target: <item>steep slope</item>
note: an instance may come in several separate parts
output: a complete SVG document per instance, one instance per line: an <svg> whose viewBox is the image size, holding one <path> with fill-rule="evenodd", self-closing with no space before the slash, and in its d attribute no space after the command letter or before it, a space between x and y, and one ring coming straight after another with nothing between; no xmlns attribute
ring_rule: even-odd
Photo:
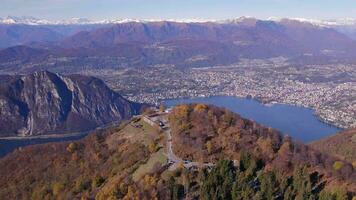
<svg viewBox="0 0 356 200"><path fill-rule="evenodd" d="M353 25L344 25L334 26L335 29L351 38L355 40L356 40L356 24L351 24Z"/></svg>
<svg viewBox="0 0 356 200"><path fill-rule="evenodd" d="M143 143L142 140L152 143L159 137L158 132L147 124L141 121L137 122L134 120L127 124L123 124L119 127L110 128L92 133L82 140L74 142L58 143L54 143L42 145L36 145L20 149L0 159L0 183L4 186L0 188L0 199L95 199L108 199L109 191L111 199L122 199L128 191L128 187L138 189L145 190L146 195L150 192L154 193L154 187L162 187L163 191L167 191L168 184L164 185L163 184L146 187L135 185L132 179L133 172L140 166L147 162L151 155L155 153L154 150L150 151L147 144ZM161 196L161 199L170 199L166 198ZM154 136L150 139L148 136Z"/></svg>
<svg viewBox="0 0 356 200"><path fill-rule="evenodd" d="M351 129L339 133L333 136L311 143L310 146L323 152L326 152L330 154L330 155L334 155L345 159L349 161L350 162L354 163L354 164L356 168L356 129Z"/></svg>
<svg viewBox="0 0 356 200"><path fill-rule="evenodd" d="M15 46L7 48L3 50L0 50L0 58L4 63L16 61L19 62L30 62L34 60L39 61L43 60L48 54L47 50L32 48L27 46L23 46L21 45L19 46Z"/></svg>
<svg viewBox="0 0 356 200"><path fill-rule="evenodd" d="M0 48L4 48L19 45L21 45L32 42L52 42L57 41L64 38L64 35L61 34L45 27L38 26L24 25L8 25L0 24Z"/></svg>
<svg viewBox="0 0 356 200"><path fill-rule="evenodd" d="M300 22L299 21L284 19L280 23L285 29L286 33L298 43L302 43L306 49L316 50L314 49L324 50L331 49L338 50L347 48L348 46L351 47L353 42L347 36L340 33L336 30L331 28L316 26L312 24Z"/></svg>
<svg viewBox="0 0 356 200"><path fill-rule="evenodd" d="M128 101L107 87L101 80L92 77L78 76L80 75L63 76L45 71L23 76L2 76L0 79L0 100L1 104L0 113L0 136L28 136L46 134L60 134L79 131L85 131L112 122L126 119L139 112L140 105Z"/></svg>
<svg viewBox="0 0 356 200"><path fill-rule="evenodd" d="M32 25L19 23L17 24L0 24L0 48L7 48L12 46L23 45L27 45L37 43L47 43L60 41L72 35L82 31L91 31L96 29L105 27L110 26L107 24L91 24L85 25L77 24L79 25L74 24L74 25L70 24L66 25L61 24L55 25Z"/></svg>
<svg viewBox="0 0 356 200"><path fill-rule="evenodd" d="M277 131L263 127L249 120L244 119L229 111L215 107L199 104L176 106L170 114L153 112L142 117L135 118L119 127L115 127L91 134L84 139L78 142L37 145L20 149L0 159L0 183L4 186L0 188L0 198L25 199L166 199L222 199L226 200L245 199L319 199L351 199L356 192L355 171L347 161L323 154L287 138L283 138ZM170 158L169 145L171 141L175 156L187 159L182 163L176 163ZM159 129L153 122L157 118L164 121L166 127ZM171 130L173 137L172 142L168 136Z"/></svg>

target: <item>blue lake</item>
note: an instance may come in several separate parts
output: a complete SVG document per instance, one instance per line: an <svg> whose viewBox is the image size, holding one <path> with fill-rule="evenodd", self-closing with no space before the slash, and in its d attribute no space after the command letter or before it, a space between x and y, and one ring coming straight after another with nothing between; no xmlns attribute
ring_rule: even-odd
<svg viewBox="0 0 356 200"><path fill-rule="evenodd" d="M177 99L164 101L167 106L172 106L184 103L204 103L226 108L238 114L244 118L250 119L266 126L280 130L283 134L287 134L299 141L306 143L326 137L334 134L342 130L340 129L320 121L317 116L314 115L314 111L310 109L291 105L281 104L265 105L253 99L224 96L219 96L217 97L197 98Z"/></svg>
<svg viewBox="0 0 356 200"><path fill-rule="evenodd" d="M25 139L10 139L12 140L4 139L0 139L0 157L2 157L16 149L16 148L23 147L36 144L42 144L54 142L63 142L77 140L82 138L86 136L86 134L82 134L82 135L69 136L65 137L53 138L45 138Z"/></svg>

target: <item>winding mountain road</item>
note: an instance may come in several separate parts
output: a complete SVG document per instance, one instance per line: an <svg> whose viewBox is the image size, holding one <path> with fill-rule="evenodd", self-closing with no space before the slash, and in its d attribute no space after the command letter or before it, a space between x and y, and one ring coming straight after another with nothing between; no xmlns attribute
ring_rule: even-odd
<svg viewBox="0 0 356 200"><path fill-rule="evenodd" d="M173 171L174 170L182 163L185 168L189 169L194 168L199 168L212 167L216 164L210 163L204 163L185 160L174 154L173 147L172 137L170 125L168 119L166 118L166 114L165 116L161 115L159 115L158 120L159 120L164 124L164 128L161 129L165 133L167 142L166 143L166 154L168 159L168 163L170 163L169 170Z"/></svg>

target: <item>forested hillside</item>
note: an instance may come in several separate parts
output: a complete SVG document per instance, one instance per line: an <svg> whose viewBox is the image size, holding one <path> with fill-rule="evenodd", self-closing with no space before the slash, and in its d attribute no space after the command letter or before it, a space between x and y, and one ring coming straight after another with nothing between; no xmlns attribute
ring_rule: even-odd
<svg viewBox="0 0 356 200"><path fill-rule="evenodd" d="M353 163L354 167L356 167L356 129L350 129L345 131L344 131L333 136L317 141L310 144L313 148L318 149L321 151L326 152L332 155L339 156L337 157L343 158Z"/></svg>
<svg viewBox="0 0 356 200"><path fill-rule="evenodd" d="M114 127L96 132L79 141L73 142L38 145L22 148L0 159L0 199L140 199L201 199L206 200L273 199L313 199L332 200L351 199L356 192L355 171L350 163L316 151L304 145L295 143L291 138L281 136L277 131L259 125L227 110L202 104L178 105L168 114L164 113L146 112L145 117L136 117L118 127ZM168 155L168 146L170 139L166 137L170 125L172 134L172 147L175 154L185 159L183 163L173 164ZM149 116L168 116L170 124L163 124L163 129L149 122ZM189 162L199 163L191 167L186 167ZM206 168L204 164L211 164Z"/></svg>

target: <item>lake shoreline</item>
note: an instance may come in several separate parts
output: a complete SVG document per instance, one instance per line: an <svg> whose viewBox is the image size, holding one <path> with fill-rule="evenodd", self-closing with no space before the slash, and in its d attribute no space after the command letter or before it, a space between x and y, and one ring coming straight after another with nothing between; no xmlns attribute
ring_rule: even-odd
<svg viewBox="0 0 356 200"><path fill-rule="evenodd" d="M269 101L265 101L259 98L247 95L247 96L226 95L225 95L206 95L202 96L193 96L179 97L172 99L162 99L161 102L172 101L170 100L189 99L209 98L218 97L230 97L241 98L250 99L255 101L267 107L269 107L275 105L283 105L292 106L309 109L309 110L313 111L313 115L318 118L319 121L331 127L335 127L339 129L344 130L348 129L348 127L344 127L341 125L332 121L328 120L327 120L323 118L317 114L314 108L299 104L293 104L275 101L273 100Z"/></svg>
<svg viewBox="0 0 356 200"><path fill-rule="evenodd" d="M94 130L89 131L75 133L57 134L45 135L27 136L16 136L4 137L0 137L0 140L24 140L41 139L49 139L64 138L78 136L86 135L90 133L90 132Z"/></svg>
<svg viewBox="0 0 356 200"><path fill-rule="evenodd" d="M84 138L88 135L93 133L98 130L102 130L109 127L114 126L119 124L118 121L115 121L93 129L87 131L72 133L61 134L41 135L22 137L18 136L8 137L4 137L0 138L0 158L1 158L19 148L26 147L26 146L44 144L62 142L69 142L79 140Z"/></svg>
<svg viewBox="0 0 356 200"><path fill-rule="evenodd" d="M271 127L280 131L284 134L292 136L292 138L300 140L304 143L308 143L334 134L343 130L343 129L333 124L323 120L316 114L314 109L312 108L301 105L294 105L285 103L281 103L273 101L263 101L257 98L249 97L221 96L215 96L203 97L183 98L171 99L162 101L167 105L171 106L184 103L202 103L211 104L220 107L224 107L240 115L241 117L255 121L267 127Z"/></svg>
<svg viewBox="0 0 356 200"><path fill-rule="evenodd" d="M37 135L33 136L16 136L0 137L0 140L22 140L41 139L57 139L70 137L81 136L83 135L84 136L89 134L97 130L101 130L107 128L111 126L119 125L122 122L115 121L104 125L85 131L72 133L54 134Z"/></svg>

